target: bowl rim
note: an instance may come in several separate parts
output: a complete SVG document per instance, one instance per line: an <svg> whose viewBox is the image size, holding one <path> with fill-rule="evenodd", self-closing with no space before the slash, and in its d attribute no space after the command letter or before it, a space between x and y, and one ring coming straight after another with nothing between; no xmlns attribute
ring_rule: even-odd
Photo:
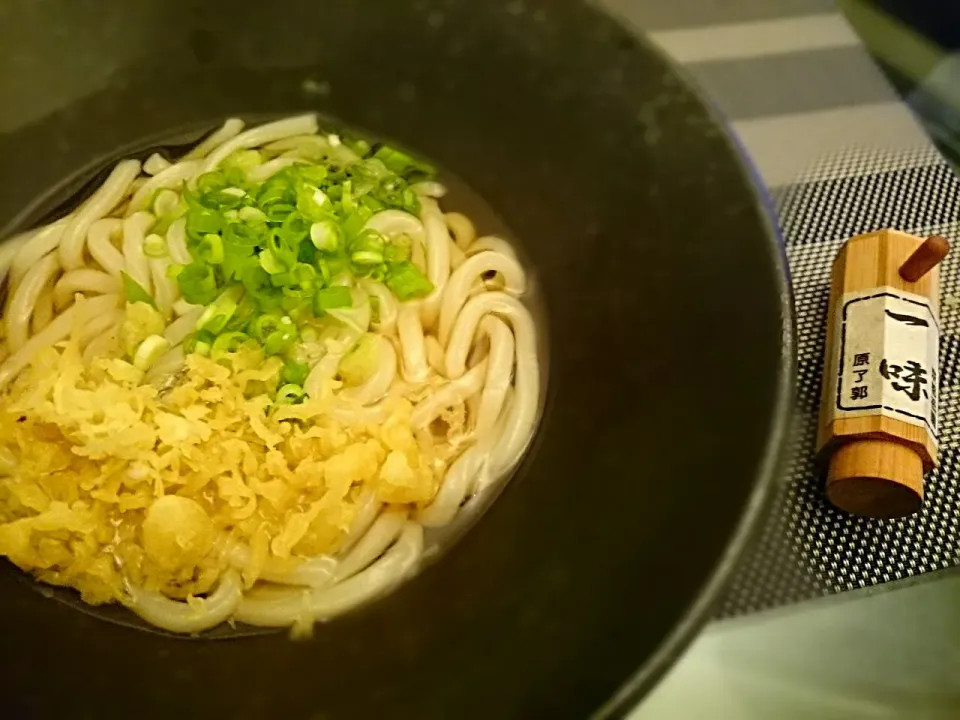
<svg viewBox="0 0 960 720"><path fill-rule="evenodd" d="M710 620L710 615L719 603L741 561L756 544L763 528L763 522L773 504L776 487L786 460L787 433L795 399L796 355L796 324L794 303L784 239L771 193L729 120L687 68L675 60L642 29L605 3L602 11L633 37L638 46L660 61L689 91L703 107L706 115L722 132L724 142L754 198L754 206L768 240L767 247L775 271L781 322L781 348L771 423L752 489L725 549L693 602L654 652L592 715L596 718L623 717L633 710L675 664Z"/></svg>
<svg viewBox="0 0 960 720"><path fill-rule="evenodd" d="M641 30L610 8L604 7L600 12L619 26L632 40L635 50L658 60L663 68L677 79L697 101L715 128L722 132L725 145L748 190L752 192L752 204L767 240L763 246L772 264L778 295L781 339L773 401L768 407L770 424L763 447L758 449L758 463L752 479L752 485L719 558L690 603L656 648L595 712L596 717L624 716L646 695L678 659L710 617L727 587L738 564L759 536L767 513L772 504L780 471L786 457L786 442L793 401L796 370L795 323L786 257L770 196L728 122L688 71L672 59Z"/></svg>

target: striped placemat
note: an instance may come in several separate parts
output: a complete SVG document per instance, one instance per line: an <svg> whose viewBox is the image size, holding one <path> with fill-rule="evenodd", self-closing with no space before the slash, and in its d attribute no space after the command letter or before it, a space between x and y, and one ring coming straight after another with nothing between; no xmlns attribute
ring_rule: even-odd
<svg viewBox="0 0 960 720"><path fill-rule="evenodd" d="M604 0L604 4L630 24L645 31L674 58L685 65L730 122L774 197L787 249L797 312L798 398L788 465L758 546L741 567L719 613L721 617L752 612L829 593L889 582L960 563L960 307L956 257L949 259L943 271L941 466L927 481L923 512L898 522L851 518L827 505L813 460L831 261L843 241L853 235L889 226L918 234L937 233L955 240L960 234L960 184L919 123L876 66L853 28L830 0ZM867 23L882 22L868 12Z"/></svg>

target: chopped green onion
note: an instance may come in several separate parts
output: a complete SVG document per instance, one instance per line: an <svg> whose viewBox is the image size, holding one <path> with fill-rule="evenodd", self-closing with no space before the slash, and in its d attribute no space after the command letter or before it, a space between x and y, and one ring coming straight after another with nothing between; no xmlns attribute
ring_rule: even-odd
<svg viewBox="0 0 960 720"><path fill-rule="evenodd" d="M267 249L271 250L274 256L288 269L293 267L296 263L298 254L296 249L301 239L291 240L285 235L282 237L280 231L275 231L266 237L265 245ZM304 235L308 232L305 228Z"/></svg>
<svg viewBox="0 0 960 720"><path fill-rule="evenodd" d="M381 263L380 265L372 266L369 271L366 277L376 282L382 282L385 280L387 273L387 266Z"/></svg>
<svg viewBox="0 0 960 720"><path fill-rule="evenodd" d="M387 145L382 145L374 154L374 158L380 160L388 169L412 182L433 177L436 173L435 169L428 164Z"/></svg>
<svg viewBox="0 0 960 720"><path fill-rule="evenodd" d="M240 276L240 280L252 298L256 300L262 309L269 309L276 306L279 299L278 294L272 287L270 283L270 276L259 264L245 268Z"/></svg>
<svg viewBox="0 0 960 720"><path fill-rule="evenodd" d="M224 170L224 176L228 186L237 187L243 187L247 180L245 171L239 168L233 167L229 167Z"/></svg>
<svg viewBox="0 0 960 720"><path fill-rule="evenodd" d="M245 343L250 340L249 336L241 332L235 331L224 333L217 336L212 345L211 351L212 355L217 356L235 352Z"/></svg>
<svg viewBox="0 0 960 720"><path fill-rule="evenodd" d="M225 258L221 267L224 279L242 281L243 277L251 268L260 270L258 257L254 253L254 248L234 245L225 245Z"/></svg>
<svg viewBox="0 0 960 720"><path fill-rule="evenodd" d="M291 285L295 282L293 274L288 271L271 275L270 280L272 287L282 288L285 286Z"/></svg>
<svg viewBox="0 0 960 720"><path fill-rule="evenodd" d="M328 310L349 307L352 305L352 295L349 287L339 286L335 286L322 289L317 292L314 297L314 309L316 314L320 314Z"/></svg>
<svg viewBox="0 0 960 720"><path fill-rule="evenodd" d="M362 212L354 212L347 216L341 224L341 231L344 237L349 239L357 236L362 232L368 218Z"/></svg>
<svg viewBox="0 0 960 720"><path fill-rule="evenodd" d="M291 324L280 327L269 334L264 342L264 352L268 355L275 355L280 354L289 350L297 339L297 335L296 328Z"/></svg>
<svg viewBox="0 0 960 720"><path fill-rule="evenodd" d="M361 232L353 241L350 246L352 251L367 251L379 253L383 252L386 244L384 236L372 229L368 229Z"/></svg>
<svg viewBox="0 0 960 720"><path fill-rule="evenodd" d="M370 157L364 161L356 164L350 168L353 174L362 176L378 184L383 180L393 178L395 174L385 166L383 162L376 158Z"/></svg>
<svg viewBox="0 0 960 720"><path fill-rule="evenodd" d="M412 254L412 239L406 235L401 235L393 241L386 244L384 251L384 258L387 263L396 263L405 261L410 259Z"/></svg>
<svg viewBox="0 0 960 720"><path fill-rule="evenodd" d="M294 268L292 272L293 277L297 285L304 290L310 290L316 285L317 275L317 270L312 266L305 263L298 263Z"/></svg>
<svg viewBox="0 0 960 720"><path fill-rule="evenodd" d="M371 195L367 194L361 198L361 203L364 208L375 213L380 211L386 208L386 204Z"/></svg>
<svg viewBox="0 0 960 720"><path fill-rule="evenodd" d="M303 217L300 213L295 211L290 213L284 220L281 227L276 232L276 237L284 241L287 246L291 248L296 248L303 239L309 234L311 226L310 221Z"/></svg>
<svg viewBox="0 0 960 720"><path fill-rule="evenodd" d="M157 221L152 228L153 232L162 236L166 235L171 225L177 220L184 215L187 209L186 205L181 202L171 213L159 216Z"/></svg>
<svg viewBox="0 0 960 720"><path fill-rule="evenodd" d="M370 143L362 139L347 139L344 143L358 155L365 158L372 150Z"/></svg>
<svg viewBox="0 0 960 720"><path fill-rule="evenodd" d="M332 276L330 270L330 265L328 260L319 256L316 260L316 265L321 275L324 284L329 284Z"/></svg>
<svg viewBox="0 0 960 720"><path fill-rule="evenodd" d="M243 296L238 304L233 316L230 320L225 329L231 331L244 329L260 311L259 303L248 293L244 292Z"/></svg>
<svg viewBox="0 0 960 720"><path fill-rule="evenodd" d="M329 173L326 167L322 165L301 165L290 169L297 174L302 181L315 187L319 187L328 177Z"/></svg>
<svg viewBox="0 0 960 720"><path fill-rule="evenodd" d="M186 301L192 304L205 305L209 303L217 296L217 284L215 275L209 265L201 262L193 262L182 269L177 278L178 283L181 293Z"/></svg>
<svg viewBox="0 0 960 720"><path fill-rule="evenodd" d="M358 265L374 265L382 263L384 260L383 254L381 253L369 251L361 251L351 254L351 260Z"/></svg>
<svg viewBox="0 0 960 720"><path fill-rule="evenodd" d="M133 365L137 368L144 371L150 368L170 347L170 343L167 339L160 335L150 335L140 343L134 354L133 361Z"/></svg>
<svg viewBox="0 0 960 720"><path fill-rule="evenodd" d="M329 272L332 278L337 278L341 276L349 274L351 270L349 259L345 254L336 254L338 255L328 256L325 260Z"/></svg>
<svg viewBox="0 0 960 720"><path fill-rule="evenodd" d="M131 303L144 302L156 309L157 305L154 299L140 284L124 271L121 271L122 279L126 300Z"/></svg>
<svg viewBox="0 0 960 720"><path fill-rule="evenodd" d="M278 223L282 223L287 217L297 209L293 205L284 203L276 203L268 206L264 211L269 222Z"/></svg>
<svg viewBox="0 0 960 720"><path fill-rule="evenodd" d="M318 251L315 247L312 242L301 242L296 257L297 261L311 265L315 263Z"/></svg>
<svg viewBox="0 0 960 720"><path fill-rule="evenodd" d="M186 231L189 237L195 240L201 240L206 234L217 233L222 229L222 220L220 214L214 210L207 208L194 206L187 212Z"/></svg>
<svg viewBox="0 0 960 720"><path fill-rule="evenodd" d="M247 223L264 223L268 220L266 214L258 208L250 206L239 208L238 215L239 219Z"/></svg>
<svg viewBox="0 0 960 720"><path fill-rule="evenodd" d="M241 149L233 152L224 159L222 165L223 169L232 169L249 170L262 164L263 158L259 151L250 149L246 150Z"/></svg>
<svg viewBox="0 0 960 720"><path fill-rule="evenodd" d="M185 354L190 354L194 353L208 355L216 337L212 333L205 331L198 331L188 336L184 343L184 350Z"/></svg>
<svg viewBox="0 0 960 720"><path fill-rule="evenodd" d="M265 223L261 223L255 224L243 222L231 222L226 225L223 236L224 240L230 244L245 247L255 247L265 242L268 229Z"/></svg>
<svg viewBox="0 0 960 720"><path fill-rule="evenodd" d="M313 321L328 311L353 306L352 285L361 277L385 282L399 299L406 300L427 296L434 288L422 271L411 262L412 239L405 236L389 239L365 226L373 214L390 207L419 212L419 199L408 183L432 176L434 168L394 148L350 140L350 144L364 159L352 162L333 154L314 164L300 163L284 168L263 182L252 181L246 173L266 160L260 150L238 149L225 158L217 171L201 175L181 191L159 190L150 203L166 229L175 217L185 216L189 250L195 260L184 266L171 264L166 275L176 280L185 303L205 306L194 331L184 343L185 351L213 355L233 352L245 343L259 343L264 353L301 361L297 342L319 342L323 325ZM281 381L296 398L309 374L308 365L288 361ZM144 242L144 251L150 258L170 255L162 232L155 228ZM124 274L124 288L130 301L154 303L147 291Z"/></svg>
<svg viewBox="0 0 960 720"><path fill-rule="evenodd" d="M343 183L341 190L341 208L344 213L351 213L357 208L353 198L352 182L348 180Z"/></svg>
<svg viewBox="0 0 960 720"><path fill-rule="evenodd" d="M162 258L168 256L168 247L165 239L159 235L155 234L151 234L144 239L143 250L145 255L150 258Z"/></svg>
<svg viewBox="0 0 960 720"><path fill-rule="evenodd" d="M219 191L204 196L205 205L221 210L228 210L240 207L243 203L246 195L245 191L237 187L231 186Z"/></svg>
<svg viewBox="0 0 960 720"><path fill-rule="evenodd" d="M242 286L236 285L228 288L212 303L202 313L196 324L196 329L216 334L222 332L237 310L239 301L245 292Z"/></svg>
<svg viewBox="0 0 960 720"><path fill-rule="evenodd" d="M219 264L223 263L225 255L223 241L220 235L210 233L203 236L202 240L198 243L195 254L197 258L211 264Z"/></svg>
<svg viewBox="0 0 960 720"><path fill-rule="evenodd" d="M391 265L385 279L387 285L401 301L424 297L433 291L434 287L427 277L410 260Z"/></svg>
<svg viewBox="0 0 960 720"><path fill-rule="evenodd" d="M281 171L272 176L262 185L257 193L257 203L261 208L265 205L273 205L274 203L283 202L290 203L296 198L296 190L294 187L289 173Z"/></svg>
<svg viewBox="0 0 960 720"><path fill-rule="evenodd" d="M416 192L412 188L408 188L403 191L401 198L401 209L405 210L410 213L416 216L420 215L421 204Z"/></svg>
<svg viewBox="0 0 960 720"><path fill-rule="evenodd" d="M227 186L227 179L223 172L216 171L201 174L196 183L196 188L199 193L204 195L221 190Z"/></svg>
<svg viewBox="0 0 960 720"><path fill-rule="evenodd" d="M338 225L333 221L328 219L319 221L312 224L310 228L310 237L313 244L316 248L322 251L329 252L335 251L339 245L340 239L340 230Z"/></svg>
<svg viewBox="0 0 960 720"><path fill-rule="evenodd" d="M259 253L259 264L266 272L272 275L286 272L287 268L285 264L281 262L274 251L270 249L265 249Z"/></svg>
<svg viewBox="0 0 960 720"><path fill-rule="evenodd" d="M282 292L283 296L280 303L281 307L298 327L311 320L315 317L312 308L312 293L293 290L289 288L284 288Z"/></svg>
<svg viewBox="0 0 960 720"><path fill-rule="evenodd" d="M175 191L165 188L158 190L155 196L152 205L154 214L158 216L168 215L176 211L180 203L179 195Z"/></svg>
<svg viewBox="0 0 960 720"><path fill-rule="evenodd" d="M249 326L249 330L252 336L260 342L264 342L269 335L280 328L282 316L274 314L263 314L254 319Z"/></svg>
<svg viewBox="0 0 960 720"><path fill-rule="evenodd" d="M282 381L296 385L302 386L305 382L310 370L309 366L304 363L289 361L285 364L282 376Z"/></svg>
<svg viewBox="0 0 960 720"><path fill-rule="evenodd" d="M373 230L364 230L351 242L351 259L354 264L365 266L364 270L359 272L364 275L369 275L374 269L368 266L376 266L384 263L385 239L381 234Z"/></svg>
<svg viewBox="0 0 960 720"><path fill-rule="evenodd" d="M295 404L304 398L306 394L303 388L298 384L289 383L279 388L276 395L276 403L281 405L290 404Z"/></svg>
<svg viewBox="0 0 960 720"><path fill-rule="evenodd" d="M274 175L265 182L261 186L257 194L257 204L262 208L279 203L286 204L295 202L296 198L296 192L288 174L281 172Z"/></svg>

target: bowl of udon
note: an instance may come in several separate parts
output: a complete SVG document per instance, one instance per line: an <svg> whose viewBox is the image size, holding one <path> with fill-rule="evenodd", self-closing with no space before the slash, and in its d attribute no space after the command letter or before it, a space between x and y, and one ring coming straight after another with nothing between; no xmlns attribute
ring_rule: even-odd
<svg viewBox="0 0 960 720"><path fill-rule="evenodd" d="M760 187L719 118L663 56L598 9L579 2L165 3L13 3L0 26L0 159L0 598L6 715L77 717L573 717L623 714L668 667L707 616L759 521L777 469L791 378L790 307L781 248Z"/></svg>

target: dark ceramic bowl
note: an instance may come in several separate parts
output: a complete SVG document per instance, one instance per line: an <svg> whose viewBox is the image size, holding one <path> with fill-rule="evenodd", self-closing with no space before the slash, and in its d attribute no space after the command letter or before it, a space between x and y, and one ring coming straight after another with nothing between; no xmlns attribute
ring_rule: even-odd
<svg viewBox="0 0 960 720"><path fill-rule="evenodd" d="M318 0L295 2L7 0L0 15L0 223L9 231L37 220L85 178L119 154L140 150L186 128L207 129L227 115L268 116L313 109L414 148L451 170L496 211L522 245L539 278L547 336L547 398L537 440L502 496L448 552L389 597L318 628L313 641L293 643L282 632L219 640L171 638L120 625L44 597L12 567L0 567L0 713L3 717L406 718L554 718L623 713L659 677L706 617L760 518L776 471L792 377L790 304L781 249L762 195L721 123L664 57L595 9L575 0Z"/></svg>

